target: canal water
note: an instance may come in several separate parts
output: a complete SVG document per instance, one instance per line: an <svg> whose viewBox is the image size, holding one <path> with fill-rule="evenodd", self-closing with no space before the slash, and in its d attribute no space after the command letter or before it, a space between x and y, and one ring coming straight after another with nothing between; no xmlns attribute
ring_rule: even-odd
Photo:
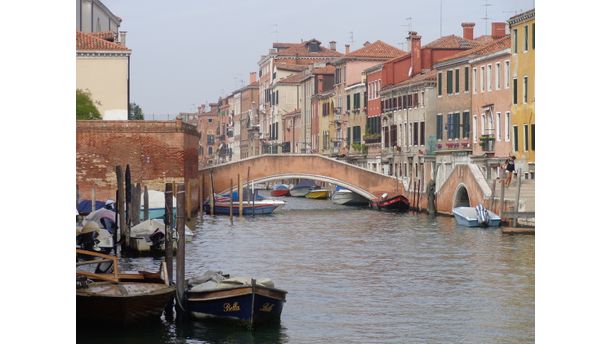
<svg viewBox="0 0 612 344"><path fill-rule="evenodd" d="M223 323L177 322L171 317L162 316L159 321L135 328L113 329L101 323L98 329L77 330L77 343L384 343L534 343L535 331L535 236L506 236L498 229L465 228L458 226L452 217L388 213L368 209L339 206L328 200L311 200L303 198L284 198L288 204L279 212L270 216L235 218L232 227L227 216L205 217L196 221L193 241L186 245L186 276L195 276L209 270L218 270L235 275L271 278L277 287L288 291L280 326L251 331ZM158 269L160 258L123 259L122 269Z"/></svg>

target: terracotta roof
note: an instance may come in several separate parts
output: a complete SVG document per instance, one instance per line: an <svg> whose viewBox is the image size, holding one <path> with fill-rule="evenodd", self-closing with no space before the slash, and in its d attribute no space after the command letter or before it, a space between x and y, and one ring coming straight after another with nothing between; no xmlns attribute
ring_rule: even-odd
<svg viewBox="0 0 612 344"><path fill-rule="evenodd" d="M104 31L102 32L98 32L86 33L88 34L95 37L103 39L110 42L114 42L115 40L115 33L112 31Z"/></svg>
<svg viewBox="0 0 612 344"><path fill-rule="evenodd" d="M397 84L392 85L388 85L382 88L381 90L385 90L399 87L423 81L429 81L427 80L435 81L437 76L437 71L435 70L430 70L430 71L423 73L418 74L414 76L409 79Z"/></svg>
<svg viewBox="0 0 612 344"><path fill-rule="evenodd" d="M329 49L320 44L320 42L312 38L311 40L296 44L292 44L286 43L282 46L287 48L279 49L278 56L287 56L310 57L339 57L344 55L340 53ZM319 51L313 52L309 51L308 46L310 42L319 43ZM277 44L277 48L279 47Z"/></svg>
<svg viewBox="0 0 612 344"><path fill-rule="evenodd" d="M294 74L292 75L279 80L276 84L293 84L301 82L301 81L310 76L310 75L303 73L297 73L299 74Z"/></svg>
<svg viewBox="0 0 612 344"><path fill-rule="evenodd" d="M424 46L423 48L444 49L453 49L472 48L478 46L480 43L474 40L469 40L458 36L452 35L448 35L450 36L445 36L431 42Z"/></svg>
<svg viewBox="0 0 612 344"><path fill-rule="evenodd" d="M278 69L291 71L300 72L305 70L309 67L306 65L300 65L285 63L276 63L275 65L277 70Z"/></svg>
<svg viewBox="0 0 612 344"><path fill-rule="evenodd" d="M378 40L375 43L368 44L361 48L349 53L344 56L347 57L362 57L385 58L393 58L401 55L405 53L405 52L382 41Z"/></svg>
<svg viewBox="0 0 612 344"><path fill-rule="evenodd" d="M463 57L470 56L476 57L481 56L485 56L492 53L502 50L510 48L511 42L511 38L509 34L503 37L486 43L478 47L463 51L456 54L439 60L438 63L440 62L447 61Z"/></svg>
<svg viewBox="0 0 612 344"><path fill-rule="evenodd" d="M489 43L490 42L494 40L494 38L490 35L484 35L477 37L475 40L483 44Z"/></svg>
<svg viewBox="0 0 612 344"><path fill-rule="evenodd" d="M313 74L335 74L335 67L331 65L327 65L326 67L318 68L314 68Z"/></svg>
<svg viewBox="0 0 612 344"><path fill-rule="evenodd" d="M127 51L131 50L126 47L116 43L110 42L104 39L97 37L93 35L77 31L76 34L76 50L107 51Z"/></svg>

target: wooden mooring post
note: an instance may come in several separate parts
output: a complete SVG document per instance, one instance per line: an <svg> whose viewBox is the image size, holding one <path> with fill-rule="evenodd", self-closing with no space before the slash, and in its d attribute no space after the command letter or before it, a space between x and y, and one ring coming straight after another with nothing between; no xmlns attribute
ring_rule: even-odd
<svg viewBox="0 0 612 344"><path fill-rule="evenodd" d="M186 218L185 199L185 185L180 183L177 187L177 229L178 239L176 261L176 279L177 299L177 303L182 307L185 288L185 222Z"/></svg>
<svg viewBox="0 0 612 344"><path fill-rule="evenodd" d="M204 177L203 175L199 175L198 180L199 187L198 190L198 205L199 215L201 215L203 211L203 202L204 182Z"/></svg>
<svg viewBox="0 0 612 344"><path fill-rule="evenodd" d="M499 212L501 217L505 210L505 181L502 180L501 184L500 197L500 210Z"/></svg>
<svg viewBox="0 0 612 344"><path fill-rule="evenodd" d="M215 199L214 190L213 173L211 169L210 174L210 203L209 201L210 209L210 215L213 216L214 216Z"/></svg>
<svg viewBox="0 0 612 344"><path fill-rule="evenodd" d="M417 191L417 198L416 207L416 211L419 212L420 206L421 187L421 181L419 178L418 182Z"/></svg>
<svg viewBox="0 0 612 344"><path fill-rule="evenodd" d="M239 173L237 177L238 181L237 183L238 185L238 189L239 209L239 218L242 218L243 212L243 203L242 205L243 199L243 187L240 174Z"/></svg>
<svg viewBox="0 0 612 344"><path fill-rule="evenodd" d="M229 211L230 211L229 215L230 219L230 224L233 225L233 180L234 179L230 178L230 207Z"/></svg>
<svg viewBox="0 0 612 344"><path fill-rule="evenodd" d="M120 233L120 237L119 241L121 244L122 254L127 251L128 231L126 222L125 209L125 196L122 167L118 165L115 167L117 182L118 193L117 191L117 199L116 203L119 216L118 230Z"/></svg>
<svg viewBox="0 0 612 344"><path fill-rule="evenodd" d="M95 183L92 187L92 191L91 208L91 212L93 213L96 209L96 190Z"/></svg>
<svg viewBox="0 0 612 344"><path fill-rule="evenodd" d="M521 187L521 178L522 170L520 169L518 170L517 181L517 190L515 202L515 212L519 212L520 191ZM517 218L513 218L512 223L514 228L517 224Z"/></svg>
<svg viewBox="0 0 612 344"><path fill-rule="evenodd" d="M145 221L149 219L149 198L148 189L146 185L144 187L143 201L144 205L143 216L143 220Z"/></svg>
<svg viewBox="0 0 612 344"><path fill-rule="evenodd" d="M249 188L250 170L250 165L247 170L246 188L247 190L247 204L250 204L251 196Z"/></svg>
<svg viewBox="0 0 612 344"><path fill-rule="evenodd" d="M165 213L164 217L165 231L165 259L168 271L169 281L172 284L173 268L173 249L172 240L173 232L172 228L173 216L173 183L166 183L165 192ZM178 208L177 210L177 216L178 214Z"/></svg>

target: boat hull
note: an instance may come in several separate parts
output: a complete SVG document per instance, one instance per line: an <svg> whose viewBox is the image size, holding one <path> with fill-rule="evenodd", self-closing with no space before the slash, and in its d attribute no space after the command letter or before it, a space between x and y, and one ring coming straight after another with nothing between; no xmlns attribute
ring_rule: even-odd
<svg viewBox="0 0 612 344"><path fill-rule="evenodd" d="M489 215L489 220L487 225L481 225L478 220L475 208L471 207L457 207L452 210L454 216L458 224L462 226L471 227L499 227L501 220L499 216L492 212L486 209Z"/></svg>
<svg viewBox="0 0 612 344"><path fill-rule="evenodd" d="M278 189L276 190L272 190L271 192L271 196L275 197L279 197L288 196L289 194L289 189Z"/></svg>
<svg viewBox="0 0 612 344"><path fill-rule="evenodd" d="M243 202L243 215L268 215L281 208L285 204L257 204L257 202L254 206L251 204L247 204L247 202ZM218 202L220 203L215 203L214 210L215 215L230 215L230 206L229 202ZM234 201L231 211L233 215L239 215L239 203ZM204 209L207 214L210 214L210 204L204 204Z"/></svg>
<svg viewBox="0 0 612 344"><path fill-rule="evenodd" d="M403 212L407 211L409 208L409 202L407 198L401 195L396 196L392 197L382 200L376 200L372 202L372 206L380 210L388 211Z"/></svg>
<svg viewBox="0 0 612 344"><path fill-rule="evenodd" d="M332 197L332 202L336 204L342 205L361 206L369 205L369 201L365 198L359 195L352 192L335 192Z"/></svg>
<svg viewBox="0 0 612 344"><path fill-rule="evenodd" d="M154 319L160 316L168 303L174 298L176 290L174 286L167 286L163 284L158 284L131 282L115 284L104 282L95 282L90 284L90 288L77 289L76 295L77 313L77 323L81 322L110 323L126 325L148 320ZM92 291L92 287L106 287L111 288L124 289L112 295L100 292ZM146 290L141 293L137 293L125 292L126 288L134 286L139 286Z"/></svg>
<svg viewBox="0 0 612 344"><path fill-rule="evenodd" d="M282 290L260 286L241 286L228 289L222 289L200 292L192 292L188 291L186 295L187 303L187 307L191 316L197 319L218 318L236 321L248 325L260 324L279 321L285 300L286 292Z"/></svg>
<svg viewBox="0 0 612 344"><path fill-rule="evenodd" d="M294 188L290 190L290 196L295 197L305 197L311 190L311 188L309 187L304 187L302 188Z"/></svg>
<svg viewBox="0 0 612 344"><path fill-rule="evenodd" d="M149 219L164 219L165 212L165 208L163 207L161 208L150 208L149 211ZM140 219L144 221L144 211L141 207L140 214ZM176 217L176 208L173 208L173 216Z"/></svg>
<svg viewBox="0 0 612 344"><path fill-rule="evenodd" d="M329 191L327 190L313 190L311 191L305 195L306 198L313 199L328 199L329 197Z"/></svg>

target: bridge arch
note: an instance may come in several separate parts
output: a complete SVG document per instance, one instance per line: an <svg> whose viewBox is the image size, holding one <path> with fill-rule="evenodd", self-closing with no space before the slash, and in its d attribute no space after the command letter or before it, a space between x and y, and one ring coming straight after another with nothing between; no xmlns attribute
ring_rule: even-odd
<svg viewBox="0 0 612 344"><path fill-rule="evenodd" d="M466 185L462 183L460 183L457 187L454 195L453 208L458 207L469 207L470 205L470 199L468 190Z"/></svg>
<svg viewBox="0 0 612 344"><path fill-rule="evenodd" d="M205 177L205 184L210 185L210 176L212 172L215 192L230 191L230 178L234 179L232 184L237 185L237 177L239 173L244 184L248 173L250 181L259 182L264 182L282 179L296 178L309 179L330 183L344 187L361 195L371 200L383 193L405 195L405 191L400 180L393 176L388 176L324 156L313 154L265 154L236 161L212 166L202 169L198 172ZM208 198L210 191L208 185L204 189L204 196Z"/></svg>

